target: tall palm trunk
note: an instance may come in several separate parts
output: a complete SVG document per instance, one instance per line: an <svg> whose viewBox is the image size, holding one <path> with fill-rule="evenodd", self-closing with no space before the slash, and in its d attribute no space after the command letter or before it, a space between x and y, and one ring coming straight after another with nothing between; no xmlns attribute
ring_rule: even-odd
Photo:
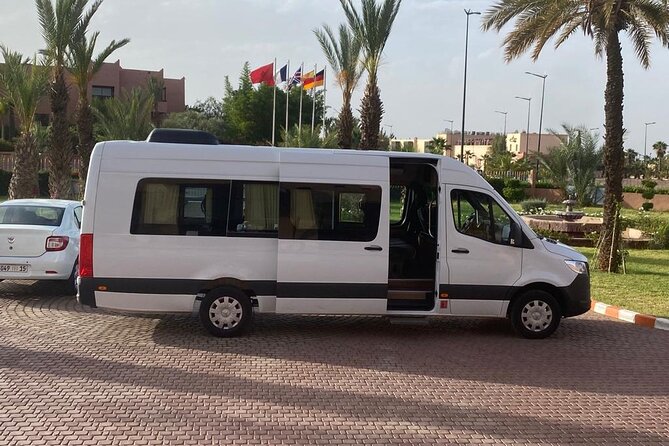
<svg viewBox="0 0 669 446"><path fill-rule="evenodd" d="M80 161L79 169L80 191L83 193L87 177L89 163L91 155L95 142L93 136L93 115L86 95L84 90L79 99L77 111L77 124L79 140L78 153Z"/></svg>
<svg viewBox="0 0 669 446"><path fill-rule="evenodd" d="M49 173L49 188L50 198L71 198L71 172L73 156L70 142L67 115L67 106L69 97L63 69L57 68L50 92L51 107L53 120L51 126L50 146L47 151L47 161Z"/></svg>
<svg viewBox="0 0 669 446"><path fill-rule="evenodd" d="M8 193L9 199L32 198L39 196L38 172L39 166L39 159L36 140L32 132L24 131L18 139L15 147L14 156L14 163Z"/></svg>
<svg viewBox="0 0 669 446"><path fill-rule="evenodd" d="M621 230L618 221L619 208L618 204L622 202L623 142L623 103L624 93L623 60L618 31L614 27L608 32L606 49L607 69L607 81L605 93L605 125L606 133L604 151L604 166L605 188L603 224L598 262L599 270L617 272L620 264L621 256L619 249Z"/></svg>
<svg viewBox="0 0 669 446"><path fill-rule="evenodd" d="M380 125L383 114L383 105L380 98L380 94L378 86L375 80L370 79L367 84L364 97L362 99L360 112L361 118L361 148L375 150L379 149L379 139Z"/></svg>
<svg viewBox="0 0 669 446"><path fill-rule="evenodd" d="M345 98L339 116L339 148L352 148L353 142L353 132L354 120L351 108L350 100L351 100L350 96Z"/></svg>

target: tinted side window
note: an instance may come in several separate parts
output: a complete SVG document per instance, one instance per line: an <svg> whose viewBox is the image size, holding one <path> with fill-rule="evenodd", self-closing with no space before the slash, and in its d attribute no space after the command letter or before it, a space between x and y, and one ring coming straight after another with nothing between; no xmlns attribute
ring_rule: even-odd
<svg viewBox="0 0 669 446"><path fill-rule="evenodd" d="M277 237L279 218L279 192L278 183L233 181L230 204L230 211L228 227L228 235L262 237Z"/></svg>
<svg viewBox="0 0 669 446"><path fill-rule="evenodd" d="M281 183L281 219L279 236L283 239L350 241L371 241L375 239L378 231L381 202L381 187L375 186L313 184L291 184Z"/></svg>
<svg viewBox="0 0 669 446"><path fill-rule="evenodd" d="M515 224L511 218L492 197L486 194L467 190L452 190L451 196L452 211L456 230L463 234L498 244L509 245L514 245L515 241L513 237Z"/></svg>
<svg viewBox="0 0 669 446"><path fill-rule="evenodd" d="M146 179L139 182L136 193L130 232L134 234L203 236L224 236L227 220L230 186L228 181L185 180L159 179Z"/></svg>

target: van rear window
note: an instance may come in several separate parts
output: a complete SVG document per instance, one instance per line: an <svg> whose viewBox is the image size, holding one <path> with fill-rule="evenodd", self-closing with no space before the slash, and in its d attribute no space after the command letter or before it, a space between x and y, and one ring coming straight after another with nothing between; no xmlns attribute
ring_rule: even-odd
<svg viewBox="0 0 669 446"><path fill-rule="evenodd" d="M13 205L11 206L0 206L0 224L34 225L39 226L60 226L61 224L65 209L64 208L45 206L23 206Z"/></svg>

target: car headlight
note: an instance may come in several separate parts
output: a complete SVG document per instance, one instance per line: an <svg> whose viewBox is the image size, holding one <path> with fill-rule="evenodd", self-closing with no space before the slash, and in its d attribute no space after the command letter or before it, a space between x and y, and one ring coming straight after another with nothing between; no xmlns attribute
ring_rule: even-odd
<svg viewBox="0 0 669 446"><path fill-rule="evenodd" d="M565 260L565 264L573 271L578 274L583 274L587 275L588 273L588 269L587 262L572 260Z"/></svg>

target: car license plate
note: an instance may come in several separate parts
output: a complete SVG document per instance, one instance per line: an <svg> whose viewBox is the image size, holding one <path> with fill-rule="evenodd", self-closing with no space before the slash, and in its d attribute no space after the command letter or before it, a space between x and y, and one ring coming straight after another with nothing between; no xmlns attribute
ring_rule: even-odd
<svg viewBox="0 0 669 446"><path fill-rule="evenodd" d="M0 264L0 272L8 272L23 273L27 273L29 270L29 265L20 265L4 264Z"/></svg>

